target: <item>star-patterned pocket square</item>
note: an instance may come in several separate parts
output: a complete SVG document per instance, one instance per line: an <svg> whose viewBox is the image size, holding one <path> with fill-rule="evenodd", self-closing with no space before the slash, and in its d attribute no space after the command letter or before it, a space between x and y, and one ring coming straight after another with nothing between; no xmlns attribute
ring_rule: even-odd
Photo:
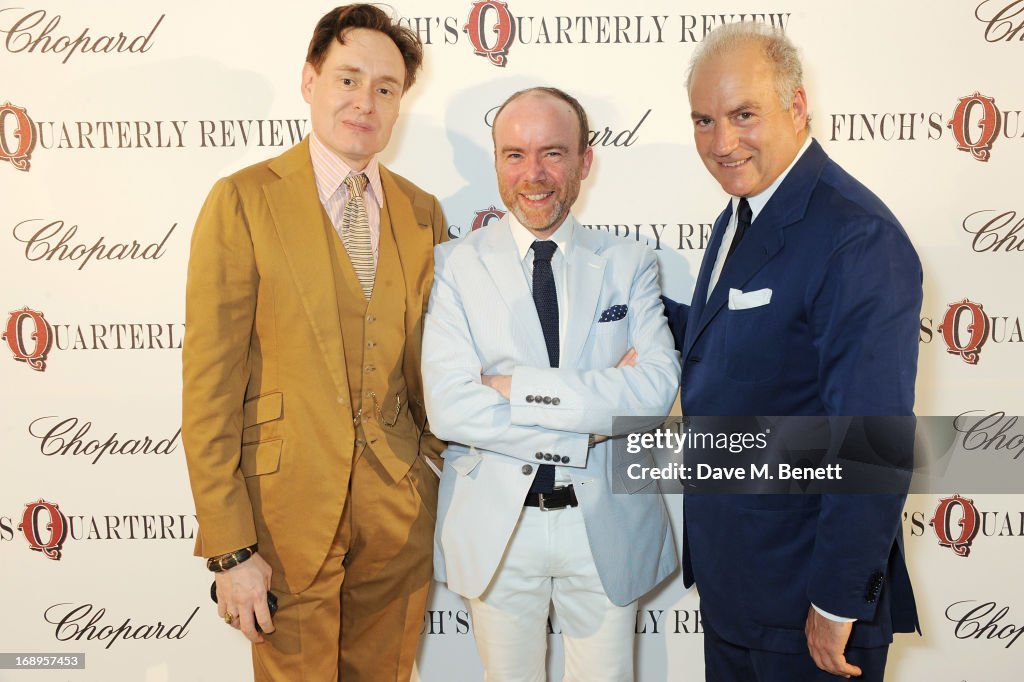
<svg viewBox="0 0 1024 682"><path fill-rule="evenodd" d="M624 304L614 305L603 311L599 319L599 323L616 321L622 319L626 316L628 310L628 306Z"/></svg>

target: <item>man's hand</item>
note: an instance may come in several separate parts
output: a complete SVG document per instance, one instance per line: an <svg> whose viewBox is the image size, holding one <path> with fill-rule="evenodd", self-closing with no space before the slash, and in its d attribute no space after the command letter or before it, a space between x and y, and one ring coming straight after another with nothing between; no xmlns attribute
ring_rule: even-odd
<svg viewBox="0 0 1024 682"><path fill-rule="evenodd" d="M633 367L635 366L638 354L635 348L630 348L624 355L617 364L616 367L618 369L626 367Z"/></svg>
<svg viewBox="0 0 1024 682"><path fill-rule="evenodd" d="M616 369L620 369L626 367L634 367L638 356L638 354L635 348L630 348L624 355L616 365ZM608 439L608 436L598 434L594 434L594 444L600 443Z"/></svg>
<svg viewBox="0 0 1024 682"><path fill-rule="evenodd" d="M828 619L811 606L807 618L805 629L809 652L815 663L820 669L829 673L847 678L860 676L863 672L860 668L847 662L844 653L852 630L853 622L839 622Z"/></svg>
<svg viewBox="0 0 1024 682"><path fill-rule="evenodd" d="M506 400L510 400L512 377L509 375L481 375L481 383L499 392Z"/></svg>
<svg viewBox="0 0 1024 682"><path fill-rule="evenodd" d="M255 553L247 560L228 570L215 574L218 600L217 614L223 619L227 612L233 615L231 625L242 632L249 640L255 643L264 642L263 637L255 628L257 621L265 634L271 634L275 630L267 604L267 595L273 570L259 554Z"/></svg>

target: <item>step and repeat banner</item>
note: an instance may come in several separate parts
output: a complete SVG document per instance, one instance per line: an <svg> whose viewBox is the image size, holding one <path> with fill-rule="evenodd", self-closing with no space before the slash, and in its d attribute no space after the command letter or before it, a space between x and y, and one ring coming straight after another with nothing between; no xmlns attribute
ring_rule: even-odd
<svg viewBox="0 0 1024 682"><path fill-rule="evenodd" d="M247 642L219 620L207 594L211 576L191 553L197 529L180 438L180 364L189 237L201 204L215 179L287 149L309 133L308 110L299 93L299 77L312 27L332 5L304 0L274 6L237 0L171 2L0 0L0 367L3 395L0 494L0 652L84 654L84 668L56 671L0 670L0 680L244 681L251 678ZM425 43L425 69L407 96L384 163L440 197L454 239L503 215L494 175L490 128L496 107L517 89L535 85L561 86L577 96L589 111L596 162L574 211L584 226L647 244L659 254L665 293L687 301L725 195L696 157L684 83L687 60L709 31L724 23L751 19L783 27L803 51L813 133L833 158L882 197L903 223L921 255L925 270L916 412L921 415L1024 414L1024 305L1019 278L1024 257L1024 86L1024 1L990 0L825 3L803 0L613 2L609 0L394 0L394 10ZM902 524L925 635L897 636L887 679L899 682L1010 682L1024 665L1024 496L953 489L909 498ZM700 600L675 577L641 603L637 618L638 680L703 680ZM438 584L425 620L417 676L428 682L483 679L465 604ZM1024 461L1024 429L1004 417L981 439L987 452ZM563 667L556 619L550 625L552 678ZM682 502L676 495L665 498L678 525Z"/></svg>

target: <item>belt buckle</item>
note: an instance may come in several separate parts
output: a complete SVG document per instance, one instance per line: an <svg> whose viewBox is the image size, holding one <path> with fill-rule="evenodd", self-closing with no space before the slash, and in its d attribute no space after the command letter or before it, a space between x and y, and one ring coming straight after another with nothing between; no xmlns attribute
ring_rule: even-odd
<svg viewBox="0 0 1024 682"><path fill-rule="evenodd" d="M564 500L562 504L551 506L545 504L545 495L547 495L549 499L554 498L556 494L561 493L566 490L566 487L556 488L550 494L538 493L538 506L541 511L549 511L565 509L570 506L570 500Z"/></svg>

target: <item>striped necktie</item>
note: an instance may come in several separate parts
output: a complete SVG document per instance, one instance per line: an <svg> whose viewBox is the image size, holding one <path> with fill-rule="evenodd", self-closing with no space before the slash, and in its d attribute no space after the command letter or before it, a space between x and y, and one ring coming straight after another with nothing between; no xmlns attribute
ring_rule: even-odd
<svg viewBox="0 0 1024 682"><path fill-rule="evenodd" d="M344 182L348 189L349 196L343 211L341 227L341 238L367 300L371 297L375 274L375 262L373 254L364 191L369 178L364 174L348 175Z"/></svg>

